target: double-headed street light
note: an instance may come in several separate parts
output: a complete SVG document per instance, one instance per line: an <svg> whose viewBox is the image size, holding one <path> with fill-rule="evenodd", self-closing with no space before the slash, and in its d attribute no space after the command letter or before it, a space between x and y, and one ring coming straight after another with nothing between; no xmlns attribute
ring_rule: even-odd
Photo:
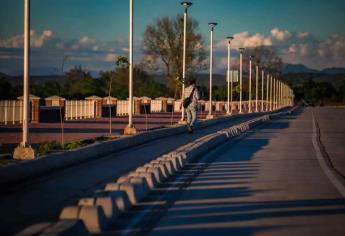
<svg viewBox="0 0 345 236"><path fill-rule="evenodd" d="M186 49L187 27L187 17L188 9L192 4L192 2L181 2L181 4L184 8L184 27L183 46L183 60L182 77L183 77L182 84L182 102L184 99L184 94L186 78ZM181 122L184 122L184 109L182 109Z"/></svg>
<svg viewBox="0 0 345 236"><path fill-rule="evenodd" d="M239 48L240 54L240 98L239 109L239 113L242 113L242 72L243 68L242 67L243 53L245 49L246 48Z"/></svg>
<svg viewBox="0 0 345 236"><path fill-rule="evenodd" d="M210 27L210 80L209 97L209 113L206 118L209 119L213 119L212 110L212 85L213 67L213 33L214 29L217 25L217 23L213 22L209 22L211 23L208 23Z"/></svg>
<svg viewBox="0 0 345 236"><path fill-rule="evenodd" d="M231 49L231 41L235 38L231 36L230 36L226 38L228 39L228 53L227 68L228 66L227 73L227 83L228 87L227 102L227 113L228 115L232 113L232 110L230 104L230 100L232 103L232 91L233 79L231 75L230 76L231 70L231 64L230 66L231 60L231 55L230 57ZM230 88L230 84L231 82L231 87ZM231 92L231 96L230 94ZM230 80L231 78L231 81Z"/></svg>

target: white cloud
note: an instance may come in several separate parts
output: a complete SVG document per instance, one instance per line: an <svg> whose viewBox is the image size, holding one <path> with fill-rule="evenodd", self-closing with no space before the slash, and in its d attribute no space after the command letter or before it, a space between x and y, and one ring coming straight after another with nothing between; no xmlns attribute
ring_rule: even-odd
<svg viewBox="0 0 345 236"><path fill-rule="evenodd" d="M96 42L96 40L88 36L84 36L79 39L79 44L82 45L94 45Z"/></svg>
<svg viewBox="0 0 345 236"><path fill-rule="evenodd" d="M51 30L46 30L42 32L43 33L39 35L35 30L31 30L30 33L30 44L32 48L42 48L45 42L53 37L53 31ZM24 36L22 33L21 35L17 35L6 39L0 39L0 48L22 48L24 44Z"/></svg>
<svg viewBox="0 0 345 236"><path fill-rule="evenodd" d="M310 34L309 32L298 32L296 36L298 36L296 37L300 39L308 37Z"/></svg>
<svg viewBox="0 0 345 236"><path fill-rule="evenodd" d="M117 54L113 53L110 53L106 54L106 55L104 59L105 61L110 62L114 62L118 56Z"/></svg>
<svg viewBox="0 0 345 236"><path fill-rule="evenodd" d="M292 34L289 31L285 30L281 30L278 28L274 28L271 30L271 34L274 39L281 41L283 41L291 37Z"/></svg>

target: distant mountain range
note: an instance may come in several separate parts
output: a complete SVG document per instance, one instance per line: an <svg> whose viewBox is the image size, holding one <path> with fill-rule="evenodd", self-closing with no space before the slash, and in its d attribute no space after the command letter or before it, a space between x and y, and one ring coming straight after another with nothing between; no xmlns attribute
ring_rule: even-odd
<svg viewBox="0 0 345 236"><path fill-rule="evenodd" d="M328 74L331 75L341 74L345 74L345 68L339 68L335 67L331 68L326 68L322 70L318 70L309 68L306 66L302 64L284 64L283 69L283 74L288 74L307 73Z"/></svg>

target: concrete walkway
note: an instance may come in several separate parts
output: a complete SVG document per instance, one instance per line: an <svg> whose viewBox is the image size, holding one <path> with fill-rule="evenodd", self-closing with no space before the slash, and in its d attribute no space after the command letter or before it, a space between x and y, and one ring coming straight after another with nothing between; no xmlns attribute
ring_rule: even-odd
<svg viewBox="0 0 345 236"><path fill-rule="evenodd" d="M312 140L312 117L310 109L306 109L302 113L277 120L260 127L257 131L250 134L242 140L232 141L209 153L198 162L192 164L177 177L150 195L142 205L135 208L114 225L112 230L103 235L116 235L122 233L130 235L189 235L215 235L220 236L237 235L270 235L274 236L281 235L340 236L345 235L345 200L322 171L316 158Z"/></svg>
<svg viewBox="0 0 345 236"><path fill-rule="evenodd" d="M25 183L14 186L10 189L0 189L0 235L10 235L21 230L27 226L35 223L51 221L55 221L63 207L69 204L75 204L78 199L98 189L103 188L105 183L116 180L116 178L155 158L191 141L203 136L256 117L259 114L252 114L251 117L246 115L242 117L234 118L227 122L196 131L191 135L186 133L156 140L121 152L115 153L106 157L52 173L43 177L26 181Z"/></svg>

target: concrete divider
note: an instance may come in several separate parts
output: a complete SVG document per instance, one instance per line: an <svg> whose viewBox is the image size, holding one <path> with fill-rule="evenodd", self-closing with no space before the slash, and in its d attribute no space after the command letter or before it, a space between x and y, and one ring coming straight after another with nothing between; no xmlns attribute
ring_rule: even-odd
<svg viewBox="0 0 345 236"><path fill-rule="evenodd" d="M109 191L110 190L117 190L115 191L121 190L126 192L129 200L132 205L136 205L139 201L141 199L145 196L145 192L144 188L141 184L133 183L129 183L123 182L125 183L108 183L105 188L105 190Z"/></svg>
<svg viewBox="0 0 345 236"><path fill-rule="evenodd" d="M102 207L103 210L106 217L108 221L108 223L113 223L116 218L120 213L120 211L117 206L115 201L112 197L108 196L106 197L95 197L85 198L81 198L78 203L78 206L98 206Z"/></svg>
<svg viewBox="0 0 345 236"><path fill-rule="evenodd" d="M0 187L2 187L24 180L44 174L54 170L63 168L91 160L96 159L115 152L145 143L161 138L186 132L186 128L185 125L177 125L177 126L142 132L132 136L119 138L115 140L107 141L99 143L97 142L91 145L73 150L60 153L51 154L37 158L34 160L25 161L10 165L0 167ZM219 117L212 120L198 121L196 125L195 129L205 128L221 122L229 121L239 116L240 115L229 116ZM253 116L255 114L245 114L249 117Z"/></svg>
<svg viewBox="0 0 345 236"><path fill-rule="evenodd" d="M134 177L138 176L143 177L145 178L148 185L150 189L151 190L157 187L159 183L157 181L153 173L151 172L130 172L127 176Z"/></svg>
<svg viewBox="0 0 345 236"><path fill-rule="evenodd" d="M159 168L160 171L162 176L162 182L169 177L169 173L167 169L165 164L161 164L147 163L149 164L145 164L144 167L153 168Z"/></svg>
<svg viewBox="0 0 345 236"><path fill-rule="evenodd" d="M136 170L136 172L141 173L152 173L154 175L155 179L158 184L163 182L165 178L162 173L161 168L157 167L138 167Z"/></svg>
<svg viewBox="0 0 345 236"><path fill-rule="evenodd" d="M160 160L156 159L154 160L153 160L149 163L156 164L164 164L168 172L169 177L170 176L174 174L175 173L175 169L174 169L172 161L168 160Z"/></svg>
<svg viewBox="0 0 345 236"><path fill-rule="evenodd" d="M107 225L107 220L102 207L98 206L68 206L70 207L66 207L61 211L59 219L62 220L82 220L85 225L87 229L90 233L100 233L105 230L108 224Z"/></svg>
<svg viewBox="0 0 345 236"><path fill-rule="evenodd" d="M94 193L94 197L111 197L115 203L120 213L127 211L131 206L127 193L125 191L117 190L99 190Z"/></svg>

